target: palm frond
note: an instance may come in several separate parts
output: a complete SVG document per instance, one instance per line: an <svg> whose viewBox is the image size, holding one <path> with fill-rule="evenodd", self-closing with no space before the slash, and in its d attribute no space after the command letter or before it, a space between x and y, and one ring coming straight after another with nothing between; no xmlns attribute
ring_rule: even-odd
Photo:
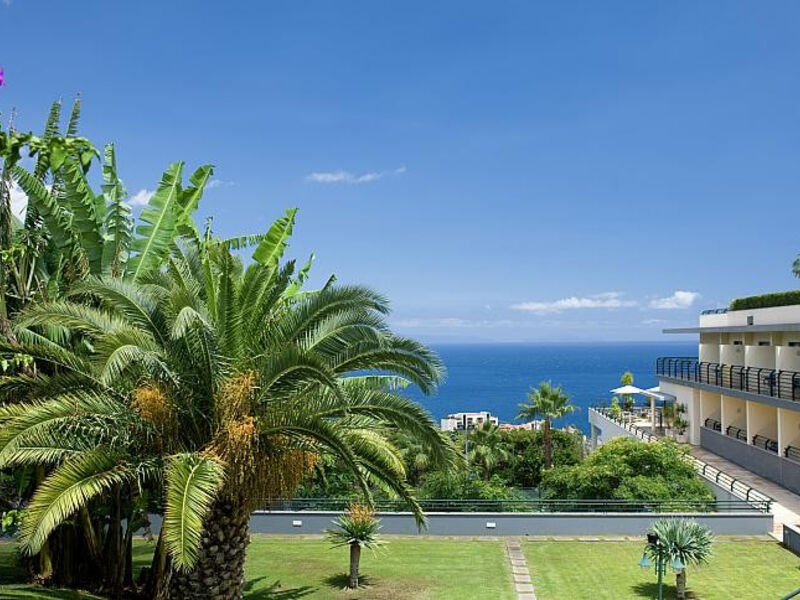
<svg viewBox="0 0 800 600"><path fill-rule="evenodd" d="M81 454L58 467L37 489L28 507L28 514L20 530L23 552L30 555L37 553L48 536L63 522L94 498L118 485L128 483L136 474L128 465L120 462L122 457L103 448L98 448Z"/></svg>
<svg viewBox="0 0 800 600"><path fill-rule="evenodd" d="M164 517L162 527L165 544L178 570L190 570L199 558L204 521L224 481L224 470L221 464L207 455L191 454L182 454L174 457L169 461L166 472L166 492Z"/></svg>

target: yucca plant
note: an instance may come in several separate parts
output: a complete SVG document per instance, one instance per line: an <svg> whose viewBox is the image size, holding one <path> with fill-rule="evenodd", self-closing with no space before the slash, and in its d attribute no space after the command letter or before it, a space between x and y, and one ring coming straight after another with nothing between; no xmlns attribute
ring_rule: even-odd
<svg viewBox="0 0 800 600"><path fill-rule="evenodd" d="M380 522L376 517L373 508L360 503L352 503L342 516L333 521L335 527L327 530L327 537L334 544L333 548L345 546L349 547L349 564L348 587L356 590L359 586L361 549L365 548L373 551L384 543L380 538L378 533L381 527Z"/></svg>
<svg viewBox="0 0 800 600"><path fill-rule="evenodd" d="M686 596L686 572L688 567L705 564L712 556L713 534L707 527L692 519L663 519L652 523L650 533L655 535L654 541L648 543L645 551L651 559L658 560L660 555L667 565L684 565L676 570L676 592L678 600L684 600Z"/></svg>
<svg viewBox="0 0 800 600"><path fill-rule="evenodd" d="M403 461L387 438L387 430L406 430L423 441L438 464L451 459L431 418L420 406L395 391L402 382L414 382L426 393L433 391L444 373L437 355L417 342L394 335L383 320L389 306L382 296L364 287L328 285L311 293L302 290L303 271L294 276L294 263L279 264L295 218L292 210L262 237L246 269L226 242L189 240L176 245L164 271L154 271L140 282L105 276L91 277L71 290L70 300L33 305L15 321L15 331L24 351L52 372L4 378L0 393L23 393L33 401L0 409L0 467L41 463L56 467L35 493L22 534L22 549L33 554L58 525L74 515L87 520L89 504L120 489L135 495L150 490L163 497L164 515L153 565L154 594L182 599L241 598L249 513L265 499L290 494L322 450L334 454L351 469L369 503L371 484L380 485L406 501L422 523L424 517L406 482ZM50 340L37 332L50 327L65 333Z"/></svg>

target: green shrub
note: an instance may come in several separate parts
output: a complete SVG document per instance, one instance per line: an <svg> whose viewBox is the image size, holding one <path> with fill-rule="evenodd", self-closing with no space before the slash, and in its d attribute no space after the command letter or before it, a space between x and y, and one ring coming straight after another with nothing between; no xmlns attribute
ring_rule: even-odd
<svg viewBox="0 0 800 600"><path fill-rule="evenodd" d="M521 488L535 488L539 486L544 468L543 436L541 431L535 430L513 430L506 433L508 443L511 449L511 457L497 472L509 485ZM566 432L555 428L552 432L553 463L557 466L573 465L580 462L582 440L580 434Z"/></svg>
<svg viewBox="0 0 800 600"><path fill-rule="evenodd" d="M794 290L792 291L779 292L734 299L730 304L729 310L742 310L784 306L800 304L800 290Z"/></svg>
<svg viewBox="0 0 800 600"><path fill-rule="evenodd" d="M685 459L686 450L671 440L666 439L655 443L646 443L630 438L616 438L602 446L579 465L566 467L557 467L545 473L541 484L547 498L562 499L674 500L697 500L701 503L713 500L713 495L696 471Z"/></svg>

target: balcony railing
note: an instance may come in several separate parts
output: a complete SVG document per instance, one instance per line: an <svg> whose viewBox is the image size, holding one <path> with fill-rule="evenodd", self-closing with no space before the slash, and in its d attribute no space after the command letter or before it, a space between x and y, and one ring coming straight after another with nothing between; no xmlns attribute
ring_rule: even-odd
<svg viewBox="0 0 800 600"><path fill-rule="evenodd" d="M746 443L747 441L747 435L746 431L738 427L732 425L727 427L725 432L727 436L735 438Z"/></svg>
<svg viewBox="0 0 800 600"><path fill-rule="evenodd" d="M656 374L662 376L694 382L776 398L800 402L800 372L765 368L730 365L699 361L697 358L679 357L660 357L656 363Z"/></svg>
<svg viewBox="0 0 800 600"><path fill-rule="evenodd" d="M784 456L788 459L792 460L796 462L800 462L800 448L791 445L787 446L784 452Z"/></svg>
<svg viewBox="0 0 800 600"><path fill-rule="evenodd" d="M778 452L778 442L769 438L765 436L759 435L753 436L752 445L777 454Z"/></svg>
<svg viewBox="0 0 800 600"><path fill-rule="evenodd" d="M713 419L707 418L704 422L704 426L717 432L721 432L721 423L718 421Z"/></svg>

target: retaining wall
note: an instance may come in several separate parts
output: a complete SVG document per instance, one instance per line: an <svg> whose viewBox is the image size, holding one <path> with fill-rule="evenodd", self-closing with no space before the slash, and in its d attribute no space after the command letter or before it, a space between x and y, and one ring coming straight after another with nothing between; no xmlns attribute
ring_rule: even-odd
<svg viewBox="0 0 800 600"><path fill-rule="evenodd" d="M685 517L694 519L707 526L717 535L760 535L772 530L772 515L755 512L732 512L728 513L427 513L429 524L426 530L418 531L412 513L378 513L382 526L381 533L413 535L417 534L434 535L543 535L562 536L643 535L654 520L671 517ZM290 534L316 534L324 532L341 513L334 511L286 511L266 512L258 511L251 516L251 533ZM152 515L153 530L157 532L160 525L160 517Z"/></svg>

